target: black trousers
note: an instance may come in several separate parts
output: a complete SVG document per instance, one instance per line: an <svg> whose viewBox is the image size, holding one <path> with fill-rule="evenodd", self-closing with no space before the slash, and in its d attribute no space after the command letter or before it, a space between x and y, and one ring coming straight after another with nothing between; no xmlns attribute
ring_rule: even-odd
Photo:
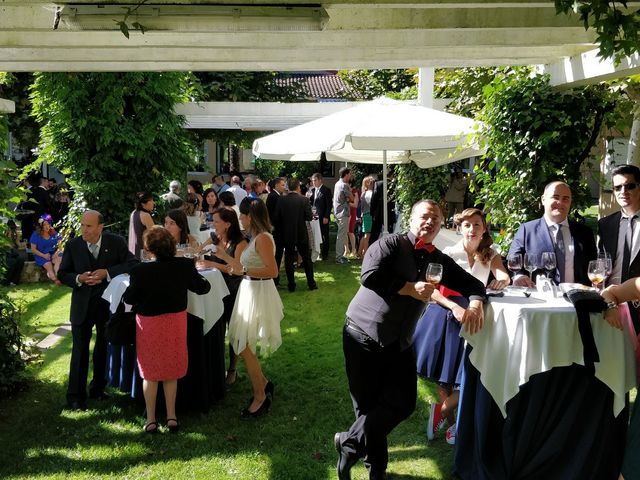
<svg viewBox="0 0 640 480"><path fill-rule="evenodd" d="M329 254L329 222L323 223L322 217L319 222L320 226L321 236L321 250L320 254L321 254L323 260L328 258Z"/></svg>
<svg viewBox="0 0 640 480"><path fill-rule="evenodd" d="M278 270L278 274L274 280L275 285L279 285L279 281L280 277L279 273L282 259L284 250L284 245L279 235L275 234L274 233L275 253L275 258Z"/></svg>
<svg viewBox="0 0 640 480"><path fill-rule="evenodd" d="M88 310L84 322L78 325L72 325L72 337L73 341L69 374L69 381L67 393L67 402L84 401L87 397L87 382L90 352L90 344L94 325L96 329L96 337L93 352L93 376L89 387L90 393L99 393L103 391L107 381L106 374L107 350L107 343L105 335L105 325L109 315L108 303L98 295L90 299Z"/></svg>
<svg viewBox="0 0 640 480"><path fill-rule="evenodd" d="M288 287L295 287L295 265L297 258L298 252L302 258L308 286L314 286L316 282L315 282L314 277L313 262L311 261L310 248L308 243L294 243L292 244L286 244L284 250L285 266L286 276L287 274Z"/></svg>
<svg viewBox="0 0 640 480"><path fill-rule="evenodd" d="M388 463L387 435L416 409L417 381L414 350L411 348L401 351L398 344L382 347L364 333L353 330L349 325L343 328L343 347L347 377L356 419L342 439L342 451L355 458L364 458L365 465L372 471L385 471Z"/></svg>

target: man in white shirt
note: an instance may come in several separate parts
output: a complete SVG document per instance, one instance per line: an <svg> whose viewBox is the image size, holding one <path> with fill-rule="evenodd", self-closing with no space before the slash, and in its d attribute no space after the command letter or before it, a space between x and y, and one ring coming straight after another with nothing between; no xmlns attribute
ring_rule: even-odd
<svg viewBox="0 0 640 480"><path fill-rule="evenodd" d="M239 206L241 202L247 195L247 193L242 186L240 178L237 176L233 176L231 179L231 187L227 190L233 194L237 205Z"/></svg>
<svg viewBox="0 0 640 480"><path fill-rule="evenodd" d="M339 170L340 179L335 183L333 198L333 210L337 225L337 229L336 244L335 248L336 252L336 264L348 264L349 262L344 256L344 248L347 238L350 210L349 203L354 201L349 184L351 177L351 172L349 168L344 167Z"/></svg>
<svg viewBox="0 0 640 480"><path fill-rule="evenodd" d="M556 257L556 271L552 274L556 282L577 282L587 285L591 285L587 272L589 261L596 258L597 254L593 232L587 227L579 223L567 220L571 208L572 196L570 188L565 182L555 181L548 184L545 188L541 200L544 210L544 217L521 224L513 240L508 256L530 254L534 259L536 268L533 273L542 270L541 257L543 252L554 252ZM523 268L520 272L516 272L513 283L515 285L533 287L534 283Z"/></svg>

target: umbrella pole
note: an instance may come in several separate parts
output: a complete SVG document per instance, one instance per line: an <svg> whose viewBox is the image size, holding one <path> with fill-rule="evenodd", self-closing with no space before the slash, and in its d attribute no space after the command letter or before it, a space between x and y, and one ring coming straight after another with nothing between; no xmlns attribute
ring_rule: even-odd
<svg viewBox="0 0 640 480"><path fill-rule="evenodd" d="M388 220L387 197L387 151L383 149L383 212L383 230L381 236L387 235L388 231Z"/></svg>

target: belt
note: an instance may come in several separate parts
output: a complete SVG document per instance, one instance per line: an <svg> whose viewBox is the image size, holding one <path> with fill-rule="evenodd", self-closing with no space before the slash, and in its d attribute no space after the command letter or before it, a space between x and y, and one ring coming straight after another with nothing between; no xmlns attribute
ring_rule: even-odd
<svg viewBox="0 0 640 480"><path fill-rule="evenodd" d="M263 278L251 277L247 275L243 276L244 279L255 281L263 281L272 280L272 278Z"/></svg>

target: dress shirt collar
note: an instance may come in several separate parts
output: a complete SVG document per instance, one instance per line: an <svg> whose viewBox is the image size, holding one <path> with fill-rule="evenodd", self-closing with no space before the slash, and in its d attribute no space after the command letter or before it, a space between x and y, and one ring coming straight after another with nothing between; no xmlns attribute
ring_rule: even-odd
<svg viewBox="0 0 640 480"><path fill-rule="evenodd" d="M558 223L554 222L545 215L543 217L548 227L550 228L553 226L558 225ZM565 227L569 227L569 225L568 218L565 218L565 220L559 223L561 225Z"/></svg>
<svg viewBox="0 0 640 480"><path fill-rule="evenodd" d="M635 215L636 217L640 217L640 210L634 212L630 214L626 214L622 209L621 212L621 220L627 220Z"/></svg>
<svg viewBox="0 0 640 480"><path fill-rule="evenodd" d="M98 241L94 244L98 246L98 252L100 251L102 236L100 236L98 240ZM88 249L92 244L90 242L86 242Z"/></svg>

